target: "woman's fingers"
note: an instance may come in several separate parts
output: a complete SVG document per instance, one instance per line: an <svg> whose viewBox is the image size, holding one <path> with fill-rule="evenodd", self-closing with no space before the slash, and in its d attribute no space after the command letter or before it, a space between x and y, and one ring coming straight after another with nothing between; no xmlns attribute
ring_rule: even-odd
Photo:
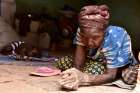
<svg viewBox="0 0 140 93"><path fill-rule="evenodd" d="M72 75L74 72L74 68L70 68L72 69L69 69L65 71L62 72L62 79L64 79L70 76L72 76Z"/></svg>
<svg viewBox="0 0 140 93"><path fill-rule="evenodd" d="M68 89L74 89L74 90L78 89L79 85L79 74L80 74L78 70L74 68L72 68L67 70L63 72L62 73L62 77L60 81L59 82L62 87Z"/></svg>
<svg viewBox="0 0 140 93"><path fill-rule="evenodd" d="M62 86L63 88L76 90L78 89L78 83L74 82L68 84L66 84Z"/></svg>
<svg viewBox="0 0 140 93"><path fill-rule="evenodd" d="M70 75L71 74L63 74L62 77L62 79L68 78Z"/></svg>
<svg viewBox="0 0 140 93"><path fill-rule="evenodd" d="M65 71L62 72L62 74L69 74L74 73L72 72L76 69L74 68L70 68L72 69L69 69Z"/></svg>
<svg viewBox="0 0 140 93"><path fill-rule="evenodd" d="M68 89L73 89L73 84L71 83L67 84L66 84L61 87Z"/></svg>
<svg viewBox="0 0 140 93"><path fill-rule="evenodd" d="M63 79L58 82L62 85L70 83L75 82L75 79L73 75L69 76L68 77Z"/></svg>

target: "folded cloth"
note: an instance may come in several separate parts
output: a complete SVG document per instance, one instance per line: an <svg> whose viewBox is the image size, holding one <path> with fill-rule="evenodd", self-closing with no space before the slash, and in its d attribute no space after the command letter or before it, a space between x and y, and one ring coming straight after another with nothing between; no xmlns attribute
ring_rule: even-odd
<svg viewBox="0 0 140 93"><path fill-rule="evenodd" d="M57 75L58 75L62 72L60 70L47 67L39 67L35 69L35 71L30 73L30 75L38 76L47 77Z"/></svg>
<svg viewBox="0 0 140 93"><path fill-rule="evenodd" d="M120 88L124 89L133 90L135 87L134 83L133 85L126 84L122 79L117 79L119 80L115 80L114 82L104 84L102 85L109 86L114 86L114 85Z"/></svg>

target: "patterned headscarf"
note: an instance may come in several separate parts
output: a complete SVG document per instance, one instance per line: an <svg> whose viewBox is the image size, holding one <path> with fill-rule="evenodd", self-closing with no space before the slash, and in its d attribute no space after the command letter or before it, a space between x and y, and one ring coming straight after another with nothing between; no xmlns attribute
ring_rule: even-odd
<svg viewBox="0 0 140 93"><path fill-rule="evenodd" d="M110 14L109 16L108 7L105 5L99 5L101 6L93 5L88 5L90 6L86 6L82 8L79 14L79 20L80 26L82 30L86 31L90 30L94 28L99 29L105 29L109 22Z"/></svg>

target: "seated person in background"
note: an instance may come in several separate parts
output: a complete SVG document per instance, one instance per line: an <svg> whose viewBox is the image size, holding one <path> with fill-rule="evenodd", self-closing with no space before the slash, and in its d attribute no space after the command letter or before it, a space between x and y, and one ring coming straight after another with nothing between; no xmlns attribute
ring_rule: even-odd
<svg viewBox="0 0 140 93"><path fill-rule="evenodd" d="M44 33L48 33L48 34L50 37L50 49L52 50L56 50L57 49L57 45L59 44L61 39L57 24L56 19L52 17L47 16L49 17L45 18L42 18L38 29L38 32L37 32L39 36L43 36Z"/></svg>
<svg viewBox="0 0 140 93"><path fill-rule="evenodd" d="M68 56L60 59L57 63L58 67L63 71L61 80L59 82L62 87L68 89L78 89L79 86L84 85L99 85L107 83L111 83L119 79L128 86L135 85L137 73L131 76L129 75L132 75L125 71L130 71L125 69L127 69L131 66L132 68L137 65L137 62L134 57L132 51L131 45L131 41L130 37L124 28L116 26L108 26L109 20L110 14L109 16L108 6L104 5L90 5L82 8L79 14L79 28L77 32L76 41L76 50L74 60Z"/></svg>
<svg viewBox="0 0 140 93"><path fill-rule="evenodd" d="M15 59L20 60L26 60L30 57L41 57L41 53L39 49L28 44L22 41L14 41L16 42L11 42L11 43L5 46L0 50L0 54L5 55L10 55L15 57Z"/></svg>

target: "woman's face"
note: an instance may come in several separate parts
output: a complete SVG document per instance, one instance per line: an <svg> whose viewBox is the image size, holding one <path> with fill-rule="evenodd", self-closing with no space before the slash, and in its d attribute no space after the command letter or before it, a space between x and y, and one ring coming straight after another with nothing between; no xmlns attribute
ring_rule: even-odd
<svg viewBox="0 0 140 93"><path fill-rule="evenodd" d="M94 31L96 32L92 31L86 31L82 33L83 37L83 39L85 43L88 48L96 48L100 47L104 38L104 32L102 31Z"/></svg>

